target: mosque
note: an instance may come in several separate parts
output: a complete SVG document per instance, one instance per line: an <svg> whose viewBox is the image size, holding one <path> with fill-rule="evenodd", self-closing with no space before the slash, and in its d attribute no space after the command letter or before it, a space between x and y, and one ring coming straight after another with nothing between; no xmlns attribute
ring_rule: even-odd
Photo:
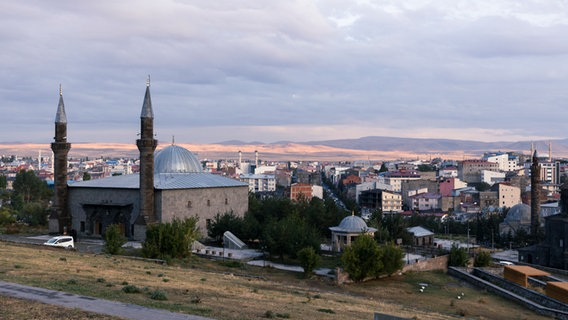
<svg viewBox="0 0 568 320"><path fill-rule="evenodd" d="M117 176L67 184L67 155L71 147L67 140L67 122L61 89L55 124L55 140L51 145L54 155L55 196L49 221L50 232L70 233L86 237L101 237L109 225L118 224L126 237L133 240L145 240L146 225L162 222L169 222L176 218L182 219L186 217L197 216L201 234L205 237L207 224L219 213L231 212L242 217L248 209L248 184L221 176L203 172L201 164L195 155L185 148L172 144L156 152L157 142L154 136L152 104L150 94L150 84L148 80L141 115L141 127L140 138L136 141L140 154L140 173Z"/></svg>

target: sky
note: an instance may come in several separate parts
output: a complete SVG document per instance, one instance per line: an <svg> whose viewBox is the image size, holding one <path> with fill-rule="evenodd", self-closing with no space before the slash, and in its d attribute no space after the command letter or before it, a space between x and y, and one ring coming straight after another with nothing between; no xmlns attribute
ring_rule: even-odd
<svg viewBox="0 0 568 320"><path fill-rule="evenodd" d="M164 141L174 140L186 143L212 143L230 140L273 142L280 141L311 141L378 136L463 139L482 141L509 141L566 138L568 85L568 0L475 0L413 0L365 1L330 0L186 1L182 0L60 1L29 0L25 1L1 1L0 6L0 111L2 115L0 142L20 142L49 143L53 141L55 116L61 84L68 122L68 141L73 142L135 142L140 126L140 115L147 79L149 75L157 140Z"/></svg>

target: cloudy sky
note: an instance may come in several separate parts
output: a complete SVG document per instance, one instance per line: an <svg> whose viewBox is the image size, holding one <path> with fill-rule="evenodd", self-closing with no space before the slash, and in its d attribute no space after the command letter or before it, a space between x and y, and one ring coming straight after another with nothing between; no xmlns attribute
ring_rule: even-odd
<svg viewBox="0 0 568 320"><path fill-rule="evenodd" d="M568 2L564 0L499 0L365 1L329 0L187 1L183 0L57 1L1 1L0 38L0 109L2 116L0 142L52 142L55 115L61 83L69 125L69 142L133 142L139 130L139 119L147 77L151 75L151 89L157 137L160 141L176 140L185 143L208 143L232 140L275 142L282 140L305 141L358 137L374 135L404 137L465 139L491 141L568 137L568 38Z"/></svg>

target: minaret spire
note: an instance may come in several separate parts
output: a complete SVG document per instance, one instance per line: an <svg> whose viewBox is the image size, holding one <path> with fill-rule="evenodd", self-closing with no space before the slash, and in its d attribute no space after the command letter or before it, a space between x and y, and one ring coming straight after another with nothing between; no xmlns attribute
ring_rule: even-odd
<svg viewBox="0 0 568 320"><path fill-rule="evenodd" d="M154 152L157 146L157 141L154 137L154 126L153 122L154 118L150 93L150 75L146 82L146 89L140 118L141 120L141 127L140 138L136 141L140 154L140 214L143 218L146 224L157 222L157 218L155 214L154 199Z"/></svg>
<svg viewBox="0 0 568 320"><path fill-rule="evenodd" d="M55 187L54 199L50 219L54 224L50 223L50 232L66 233L71 231L71 217L68 208L67 170L67 159L71 144L67 142L67 120L64 105L61 84L58 91L60 95L55 120L55 133L54 142L50 144L54 155L54 189Z"/></svg>

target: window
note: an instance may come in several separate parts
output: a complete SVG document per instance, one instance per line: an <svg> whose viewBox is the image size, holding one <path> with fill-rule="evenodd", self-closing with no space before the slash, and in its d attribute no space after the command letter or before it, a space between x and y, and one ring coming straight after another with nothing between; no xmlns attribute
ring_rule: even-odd
<svg viewBox="0 0 568 320"><path fill-rule="evenodd" d="M188 201L187 203L187 207L190 208L192 208L192 201Z"/></svg>
<svg viewBox="0 0 568 320"><path fill-rule="evenodd" d="M211 204L209 198L207 201L207 206L210 206Z"/></svg>
<svg viewBox="0 0 568 320"><path fill-rule="evenodd" d="M228 198L225 198L225 205L228 205Z"/></svg>

